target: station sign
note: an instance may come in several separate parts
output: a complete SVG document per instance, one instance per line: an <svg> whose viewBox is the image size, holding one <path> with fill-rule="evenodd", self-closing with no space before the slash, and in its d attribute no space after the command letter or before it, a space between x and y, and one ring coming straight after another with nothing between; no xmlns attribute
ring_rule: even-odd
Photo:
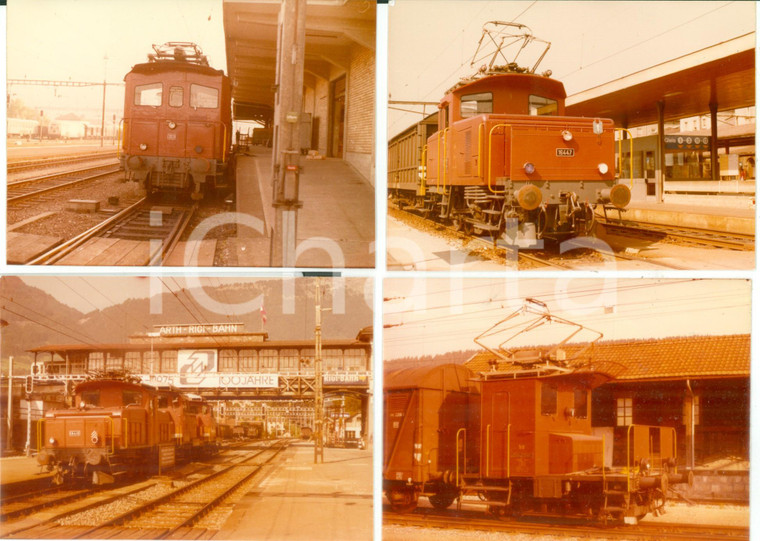
<svg viewBox="0 0 760 541"><path fill-rule="evenodd" d="M323 385L338 385L361 386L367 386L369 383L369 375L352 373L327 373L323 375Z"/></svg>
<svg viewBox="0 0 760 541"><path fill-rule="evenodd" d="M182 376L178 374L164 374L142 375L141 382L152 386L170 386L181 388L221 389L230 388L279 388L279 375L271 373L206 373L189 376Z"/></svg>
<svg viewBox="0 0 760 541"><path fill-rule="evenodd" d="M207 335L224 335L242 332L244 325L241 323L229 323L225 324L189 324L163 325L158 327L158 331L161 336L184 336Z"/></svg>
<svg viewBox="0 0 760 541"><path fill-rule="evenodd" d="M697 136L675 135L665 135L664 138L665 148L668 150L711 150L710 136Z"/></svg>

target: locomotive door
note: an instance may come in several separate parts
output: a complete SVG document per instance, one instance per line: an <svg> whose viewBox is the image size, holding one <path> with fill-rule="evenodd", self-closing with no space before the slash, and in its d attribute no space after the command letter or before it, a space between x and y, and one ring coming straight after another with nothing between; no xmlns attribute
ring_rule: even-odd
<svg viewBox="0 0 760 541"><path fill-rule="evenodd" d="M508 463L509 457L509 447L510 433L509 426L511 419L511 413L510 394L507 392L496 392L491 396L490 413L490 445L488 451L489 456L488 461L488 468L487 472L489 476L505 477L509 469Z"/></svg>
<svg viewBox="0 0 760 541"><path fill-rule="evenodd" d="M158 156L184 157L186 154L186 123L187 110L183 107L185 101L184 90L183 86L175 85L170 85L169 90L168 107L166 107L166 113L168 118L164 121L159 123L159 143Z"/></svg>

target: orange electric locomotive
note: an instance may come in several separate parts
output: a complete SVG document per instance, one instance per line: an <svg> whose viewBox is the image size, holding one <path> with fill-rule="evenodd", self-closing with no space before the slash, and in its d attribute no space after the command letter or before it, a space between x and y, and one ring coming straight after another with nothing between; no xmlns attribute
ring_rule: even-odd
<svg viewBox="0 0 760 541"><path fill-rule="evenodd" d="M125 77L124 137L120 157L128 180L140 182L149 194L156 192L172 192L189 193L193 199L201 199L206 195L228 195L234 189L234 168L230 164L231 130L231 93L229 79L222 71L211 68L206 57L196 44L183 42L170 42L160 46L153 45L154 53L148 55L148 62L135 65Z"/></svg>
<svg viewBox="0 0 760 541"><path fill-rule="evenodd" d="M158 389L145 385L117 379L100 379L83 382L76 387L74 405L69 408L47 411L38 428L39 463L54 473L54 483L59 484L75 479L90 479L94 485L112 482L121 475L148 473L157 468L159 451L162 446L172 448L178 461L217 452L216 424L210 405L202 399L171 390Z"/></svg>
<svg viewBox="0 0 760 541"><path fill-rule="evenodd" d="M594 521L635 522L648 513L657 513L664 507L671 484L692 482L692 471L679 471L674 427L630 425L621 439L623 458L613 459L612 442L594 434L591 421L591 391L611 377L588 352L601 333L584 345L567 344L571 336L591 330L550 314L544 304L530 300L521 308L475 339L483 348L492 370L475 374L464 366L451 364L385 373L384 386L385 425L384 436L383 489L392 508L403 513L414 509L422 495L436 508L446 508L469 495L480 496L467 502L484 504L492 515L516 517L528 515L581 518ZM552 333L563 324L572 325L571 335L557 345L506 347L508 340L520 341L524 332L542 328Z"/></svg>
<svg viewBox="0 0 760 541"><path fill-rule="evenodd" d="M562 83L535 71L544 54L532 68L520 68L514 61L500 67L494 64L499 57L505 59L505 43L523 42L518 53L535 39L526 26L493 21L486 24L481 42L498 44L487 65L483 64L475 75L461 81L447 92L438 105L437 130L430 135L429 119L389 142L388 181L390 196L430 217L452 224L468 233L489 234L495 239L501 238L512 244L531 243L538 239L562 240L572 236L591 234L594 221L594 207L598 204L611 204L622 209L630 200L630 188L615 181L615 127L610 119L565 116L565 91ZM473 60L473 66L483 60L480 44ZM417 161L420 167L410 167L411 161Z"/></svg>

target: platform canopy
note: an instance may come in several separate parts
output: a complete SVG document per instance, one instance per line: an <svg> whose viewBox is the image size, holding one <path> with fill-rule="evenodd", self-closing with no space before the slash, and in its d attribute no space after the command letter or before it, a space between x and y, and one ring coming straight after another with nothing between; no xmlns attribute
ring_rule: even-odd
<svg viewBox="0 0 760 541"><path fill-rule="evenodd" d="M658 122L658 102L664 102L664 120L669 121L710 113L710 103L716 104L717 112L755 106L755 33L753 32L651 67L568 97L566 101L566 113L572 116L612 118L617 126L630 128Z"/></svg>
<svg viewBox="0 0 760 541"><path fill-rule="evenodd" d="M227 71L232 81L233 117L237 120L256 120L267 123L271 122L274 109L276 75L278 18L282 2L278 0L224 0L223 8L227 61ZM364 0L307 0L304 86L315 87L317 77L330 81L330 73L333 65L345 71L349 66L350 47L355 43L371 50L375 50L375 3Z"/></svg>

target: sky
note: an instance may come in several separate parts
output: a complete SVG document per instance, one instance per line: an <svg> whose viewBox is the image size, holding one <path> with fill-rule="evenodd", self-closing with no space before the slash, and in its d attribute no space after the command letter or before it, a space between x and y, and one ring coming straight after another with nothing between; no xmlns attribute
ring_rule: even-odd
<svg viewBox="0 0 760 541"><path fill-rule="evenodd" d="M94 82L122 83L125 75L134 64L145 62L153 44L162 44L168 41L189 41L197 43L208 57L212 67L226 71L226 57L223 30L222 0L7 0L7 79L35 79ZM88 89L12 85L9 90L31 107L49 111L51 118L69 112L100 116L102 100L102 86ZM107 91L107 109L121 119L123 108L123 87L108 86Z"/></svg>
<svg viewBox="0 0 760 541"><path fill-rule="evenodd" d="M680 56L753 31L756 26L756 2L738 1L683 2L649 1L557 1L397 0L389 10L388 91L392 100L426 101L437 102L459 78L471 75L478 69L469 65L482 33L483 23L494 20L520 23L528 26L536 38L551 42L551 47L538 68L539 73L550 68L553 77L563 82L569 95ZM419 119L420 115L407 115L394 110L389 107L388 136L393 136ZM535 42L519 56L520 64L533 64L544 48ZM436 108L427 106L428 114Z"/></svg>
<svg viewBox="0 0 760 541"><path fill-rule="evenodd" d="M750 333L751 327L750 307L751 299L751 282L740 279L613 279L564 278L560 279L472 279L449 278L419 279L396 278L384 280L383 357L387 360L410 356L434 355L446 352L479 348L472 339L521 307L524 299L531 297L546 303L551 314L566 319L603 334L602 340L641 339L710 334ZM531 340L554 342L557 336L564 338L571 327L558 325L547 333L532 335ZM584 331L577 336L582 342L597 336L590 331ZM514 323L524 323L528 318L515 318Z"/></svg>

